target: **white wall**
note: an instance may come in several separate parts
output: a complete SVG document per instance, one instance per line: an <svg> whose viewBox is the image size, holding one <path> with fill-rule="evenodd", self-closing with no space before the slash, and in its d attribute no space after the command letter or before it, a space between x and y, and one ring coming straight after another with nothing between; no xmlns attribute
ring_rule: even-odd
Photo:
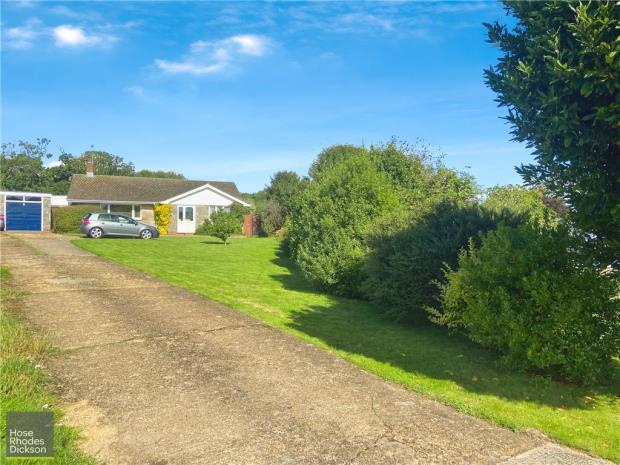
<svg viewBox="0 0 620 465"><path fill-rule="evenodd" d="M57 207L68 206L67 197L66 195L52 195L51 198L51 206L53 207Z"/></svg>
<svg viewBox="0 0 620 465"><path fill-rule="evenodd" d="M199 205L222 206L229 206L233 204L232 200L217 193L206 187L205 189L172 202L173 205Z"/></svg>

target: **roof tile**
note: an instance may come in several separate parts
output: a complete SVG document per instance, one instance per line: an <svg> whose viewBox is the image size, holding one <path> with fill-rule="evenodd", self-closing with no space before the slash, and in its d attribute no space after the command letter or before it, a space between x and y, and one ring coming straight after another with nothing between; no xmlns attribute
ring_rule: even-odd
<svg viewBox="0 0 620 465"><path fill-rule="evenodd" d="M71 185L67 197L69 201L108 201L158 203L202 186L208 184L236 198L241 200L241 196L234 182L186 180L182 179L97 175L91 177L81 174L77 174L72 176Z"/></svg>

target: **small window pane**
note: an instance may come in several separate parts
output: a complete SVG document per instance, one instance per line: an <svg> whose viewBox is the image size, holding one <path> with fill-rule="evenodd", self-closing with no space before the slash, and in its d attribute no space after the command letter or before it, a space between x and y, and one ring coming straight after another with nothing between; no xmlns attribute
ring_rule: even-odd
<svg viewBox="0 0 620 465"><path fill-rule="evenodd" d="M193 213L193 207L186 207L185 210L186 220L191 221L193 221L194 214Z"/></svg>
<svg viewBox="0 0 620 465"><path fill-rule="evenodd" d="M27 201L41 201L41 197L37 196L26 196L25 199Z"/></svg>
<svg viewBox="0 0 620 465"><path fill-rule="evenodd" d="M125 224L133 224L133 222L130 218L123 216L118 216L120 223Z"/></svg>
<svg viewBox="0 0 620 465"><path fill-rule="evenodd" d="M23 196L16 196L10 195L6 197L6 200L21 201L23 201Z"/></svg>
<svg viewBox="0 0 620 465"><path fill-rule="evenodd" d="M118 222L116 223L120 222L119 217L118 215L110 215L111 221L114 222Z"/></svg>
<svg viewBox="0 0 620 465"><path fill-rule="evenodd" d="M110 205L110 211L111 213L115 213L130 217L132 214L132 205Z"/></svg>
<svg viewBox="0 0 620 465"><path fill-rule="evenodd" d="M184 209L183 207L179 207L178 210L178 219L179 221L183 221L184 219Z"/></svg>
<svg viewBox="0 0 620 465"><path fill-rule="evenodd" d="M112 219L112 215L108 214L99 214L98 219L101 221L111 221Z"/></svg>
<svg viewBox="0 0 620 465"><path fill-rule="evenodd" d="M141 209L140 205L134 205L134 212L133 217L138 219L141 218Z"/></svg>

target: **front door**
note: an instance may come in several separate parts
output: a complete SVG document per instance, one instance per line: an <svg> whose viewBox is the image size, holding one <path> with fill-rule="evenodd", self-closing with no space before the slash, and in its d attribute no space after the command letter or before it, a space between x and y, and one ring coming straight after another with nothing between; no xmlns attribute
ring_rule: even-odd
<svg viewBox="0 0 620 465"><path fill-rule="evenodd" d="M195 212L193 206L177 206L177 233L195 233Z"/></svg>

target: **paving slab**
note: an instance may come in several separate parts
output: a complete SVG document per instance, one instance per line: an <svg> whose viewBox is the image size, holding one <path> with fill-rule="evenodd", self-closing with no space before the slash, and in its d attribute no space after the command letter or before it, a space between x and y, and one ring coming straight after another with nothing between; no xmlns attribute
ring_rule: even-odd
<svg viewBox="0 0 620 465"><path fill-rule="evenodd" d="M17 287L31 292L14 303L14 308L37 328L48 333L53 343L64 350L46 362L46 368L52 375L54 389L62 399L67 421L83 428L85 438L81 446L103 463L123 465L276 464L332 464L507 465L554 464L597 465L608 463L551 443L540 434L517 433L460 413L450 407L380 379L327 352L274 329L250 317L176 287L88 253L70 244L70 238L49 234L12 234L0 234L1 263L10 269Z"/></svg>

